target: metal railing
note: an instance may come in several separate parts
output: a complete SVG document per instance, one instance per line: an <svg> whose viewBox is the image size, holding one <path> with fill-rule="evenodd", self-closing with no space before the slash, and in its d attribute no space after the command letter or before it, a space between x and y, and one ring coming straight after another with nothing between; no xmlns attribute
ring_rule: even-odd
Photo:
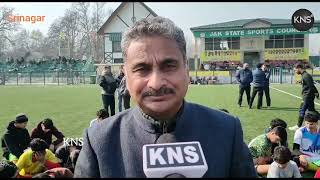
<svg viewBox="0 0 320 180"><path fill-rule="evenodd" d="M59 85L80 84L95 84L96 82L96 71L45 71L29 72L17 71L13 72L3 71L1 72L0 73L0 85L42 85L40 84L47 85Z"/></svg>

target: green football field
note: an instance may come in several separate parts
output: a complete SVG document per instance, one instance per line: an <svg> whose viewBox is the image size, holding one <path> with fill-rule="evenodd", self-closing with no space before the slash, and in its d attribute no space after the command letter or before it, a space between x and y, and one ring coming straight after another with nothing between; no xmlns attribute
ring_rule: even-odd
<svg viewBox="0 0 320 180"><path fill-rule="evenodd" d="M2 136L9 121L14 119L16 114L21 113L26 113L29 118L29 122L27 128L30 132L33 127L44 118L48 117L53 119L56 126L63 132L66 137L82 137L83 129L89 126L89 122L94 118L97 110L102 107L100 89L98 85L79 85L75 86L0 86L0 134ZM245 94L243 103L244 107L239 108L237 105L238 89L238 85L190 85L189 90L186 97L187 101L196 103L215 108L225 108L232 114L240 118L244 134L245 143L247 143L256 136L263 133L265 128L269 126L269 122L274 118L280 118L286 121L289 126L295 125L297 121L298 112L301 99L289 95L270 88L271 93L272 105L271 109L264 108L260 110L256 110L257 96L255 101L253 109L248 109L245 99ZM299 97L301 85L277 85L270 86L295 95ZM289 130L289 143L291 148L294 133ZM320 107L315 105L317 110ZM265 96L264 98L264 107L265 105ZM320 103L317 99L316 102Z"/></svg>

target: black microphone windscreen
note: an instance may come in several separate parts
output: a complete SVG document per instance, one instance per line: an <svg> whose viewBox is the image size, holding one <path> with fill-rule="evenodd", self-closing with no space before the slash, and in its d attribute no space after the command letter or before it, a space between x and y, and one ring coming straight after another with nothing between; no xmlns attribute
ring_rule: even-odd
<svg viewBox="0 0 320 180"><path fill-rule="evenodd" d="M186 178L184 175L176 173L172 173L174 174L170 174L164 177L165 178Z"/></svg>
<svg viewBox="0 0 320 180"><path fill-rule="evenodd" d="M168 143L172 143L176 142L176 139L174 134L170 133L166 133L162 134L156 141L156 144Z"/></svg>

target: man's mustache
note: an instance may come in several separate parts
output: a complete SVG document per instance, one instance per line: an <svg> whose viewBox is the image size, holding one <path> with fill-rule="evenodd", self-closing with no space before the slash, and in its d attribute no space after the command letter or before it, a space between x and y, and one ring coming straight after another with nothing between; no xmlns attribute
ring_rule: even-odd
<svg viewBox="0 0 320 180"><path fill-rule="evenodd" d="M173 89L165 87L160 88L159 90L155 91L156 90L151 90L151 89L147 91L142 94L142 97L155 96L162 96L168 94L175 94L175 91Z"/></svg>

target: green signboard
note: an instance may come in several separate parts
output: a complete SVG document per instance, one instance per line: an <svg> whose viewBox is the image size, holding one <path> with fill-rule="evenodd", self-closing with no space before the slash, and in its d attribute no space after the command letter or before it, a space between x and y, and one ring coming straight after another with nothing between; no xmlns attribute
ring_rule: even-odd
<svg viewBox="0 0 320 180"><path fill-rule="evenodd" d="M302 34L307 34L320 33L320 26L318 27L314 27L307 31L299 31L294 28L289 27L279 28L265 28L249 29L229 30L206 31L194 31L193 33L195 37L212 38L221 38L230 37L249 36L262 36L279 35L283 35Z"/></svg>

